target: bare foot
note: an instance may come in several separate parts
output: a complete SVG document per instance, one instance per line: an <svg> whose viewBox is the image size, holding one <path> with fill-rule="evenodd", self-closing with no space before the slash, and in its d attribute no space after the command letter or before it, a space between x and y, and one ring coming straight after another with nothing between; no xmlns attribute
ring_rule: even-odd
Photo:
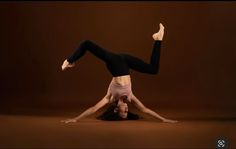
<svg viewBox="0 0 236 149"><path fill-rule="evenodd" d="M158 32L153 34L152 36L154 40L158 40L162 41L164 34L164 27L161 22L159 25L160 28Z"/></svg>
<svg viewBox="0 0 236 149"><path fill-rule="evenodd" d="M76 66L75 65L75 63L70 64L67 60L65 60L62 65L62 67L61 65L62 71L63 71L68 68Z"/></svg>

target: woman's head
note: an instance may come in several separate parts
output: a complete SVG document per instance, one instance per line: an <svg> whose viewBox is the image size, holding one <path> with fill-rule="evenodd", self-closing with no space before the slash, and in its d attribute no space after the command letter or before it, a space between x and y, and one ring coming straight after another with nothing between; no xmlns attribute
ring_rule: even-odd
<svg viewBox="0 0 236 149"><path fill-rule="evenodd" d="M128 115L128 107L127 103L128 101L127 96L121 96L119 100L117 101L116 108L115 107L114 112L118 113L118 114L121 118L126 119Z"/></svg>
<svg viewBox="0 0 236 149"><path fill-rule="evenodd" d="M127 96L122 96L116 103L108 108L103 114L98 117L98 119L106 120L110 121L125 120L135 120L139 119L139 116L128 111L128 104L127 106L128 101Z"/></svg>

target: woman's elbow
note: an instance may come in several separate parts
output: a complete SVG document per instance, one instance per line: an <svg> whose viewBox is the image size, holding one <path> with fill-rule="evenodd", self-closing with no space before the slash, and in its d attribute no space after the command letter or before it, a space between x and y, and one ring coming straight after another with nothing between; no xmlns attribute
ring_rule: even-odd
<svg viewBox="0 0 236 149"><path fill-rule="evenodd" d="M90 107L90 109L91 113L95 113L98 109L94 106L92 107Z"/></svg>
<svg viewBox="0 0 236 149"><path fill-rule="evenodd" d="M144 113L148 113L149 109L145 107L140 110Z"/></svg>

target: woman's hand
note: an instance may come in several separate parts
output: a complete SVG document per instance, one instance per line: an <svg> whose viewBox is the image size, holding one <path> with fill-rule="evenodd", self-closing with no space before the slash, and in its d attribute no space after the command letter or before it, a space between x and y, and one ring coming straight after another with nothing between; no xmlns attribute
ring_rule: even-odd
<svg viewBox="0 0 236 149"><path fill-rule="evenodd" d="M61 122L65 123L69 123L71 122L74 123L78 121L75 119L69 119L65 120L61 120Z"/></svg>
<svg viewBox="0 0 236 149"><path fill-rule="evenodd" d="M179 121L176 120L164 119L161 121L168 123L177 123Z"/></svg>

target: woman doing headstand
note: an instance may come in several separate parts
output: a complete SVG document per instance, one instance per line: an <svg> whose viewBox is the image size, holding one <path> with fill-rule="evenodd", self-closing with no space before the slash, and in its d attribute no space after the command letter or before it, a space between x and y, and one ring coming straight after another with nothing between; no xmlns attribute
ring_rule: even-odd
<svg viewBox="0 0 236 149"><path fill-rule="evenodd" d="M115 103L115 107L113 104L113 109L108 111L115 113L112 115L113 119L115 114L119 119L131 119L132 113L128 113L128 102L135 105L139 110L156 118L160 119L164 122L175 123L177 121L164 118L152 110L144 106L136 96L132 92L130 72L130 69L140 72L150 74L158 74L159 70L160 50L162 41L164 34L164 27L160 22L159 26L160 28L158 32L153 34L152 36L154 40L154 44L152 54L150 59L150 63L146 63L142 60L136 57L127 54L121 53L120 54L114 53L104 49L93 42L89 40L83 41L72 55L65 60L62 65L62 70L75 66L75 62L83 56L88 51L100 59L104 61L108 69L113 77L111 82L108 88L107 93L97 104L87 109L83 113L76 117L71 119L61 121L67 123L72 122L76 122L81 119L94 113L106 105L110 103ZM99 118L104 119L108 119L104 115ZM111 116L109 120L112 120ZM137 119L136 117L132 119Z"/></svg>

